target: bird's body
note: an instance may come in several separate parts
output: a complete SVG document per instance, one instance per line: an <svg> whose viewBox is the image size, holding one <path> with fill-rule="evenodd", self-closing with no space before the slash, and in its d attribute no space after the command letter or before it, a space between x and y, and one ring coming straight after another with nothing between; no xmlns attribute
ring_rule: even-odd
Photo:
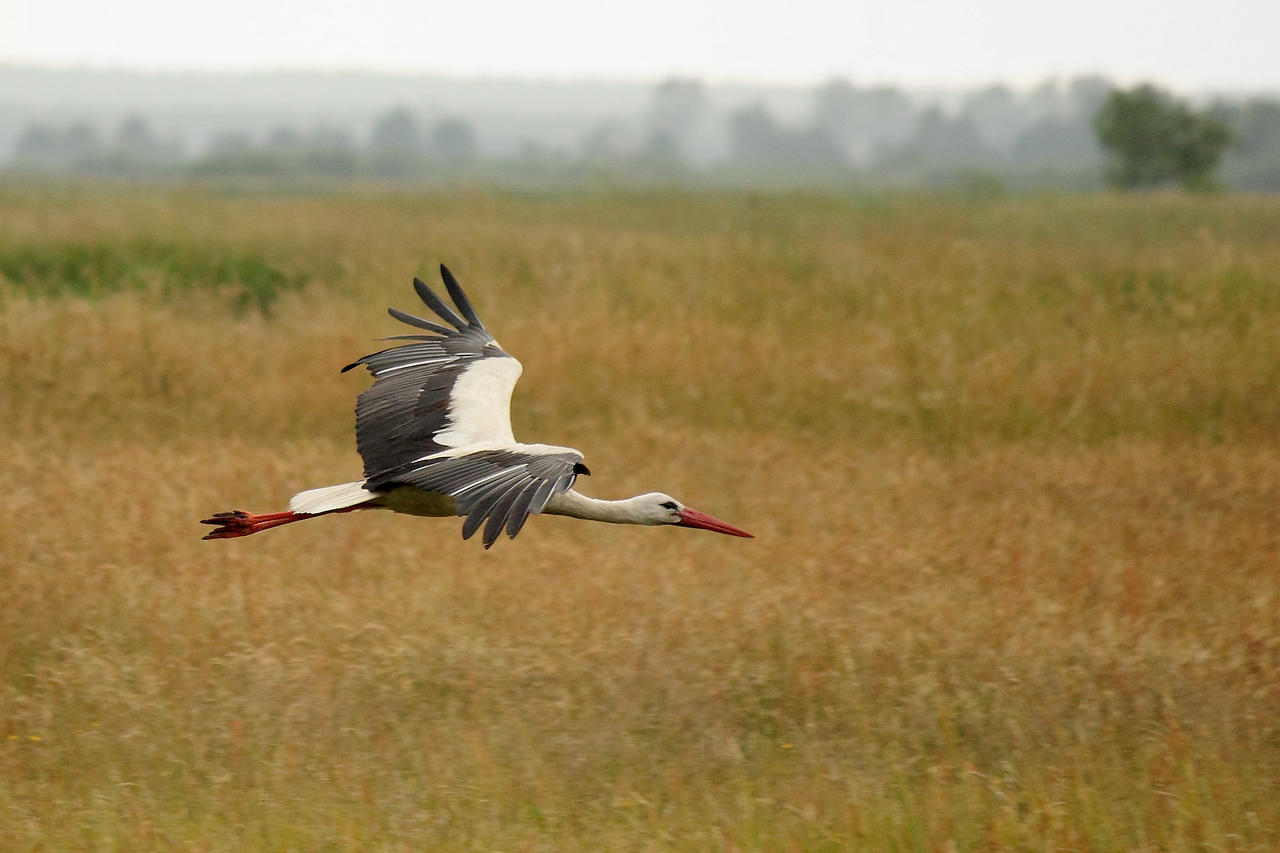
<svg viewBox="0 0 1280 853"><path fill-rule="evenodd" d="M483 542L488 549L504 530L513 539L531 514L547 513L615 523L651 525L672 524L749 537L745 531L681 505L667 494L652 493L614 502L590 498L572 489L577 476L588 473L581 453L573 448L517 442L512 432L508 405L523 367L486 330L452 274L442 265L441 274L454 305L450 306L416 278L413 286L422 300L447 326L390 308L392 317L433 334L395 336L406 342L366 356L343 369L366 366L375 383L359 395L356 412L357 445L366 469L363 480L305 491L292 497L289 511L258 516L241 511L218 513L202 522L217 526L205 539L234 538L321 515L379 508L416 516L464 516L463 535L467 539L483 525Z"/></svg>

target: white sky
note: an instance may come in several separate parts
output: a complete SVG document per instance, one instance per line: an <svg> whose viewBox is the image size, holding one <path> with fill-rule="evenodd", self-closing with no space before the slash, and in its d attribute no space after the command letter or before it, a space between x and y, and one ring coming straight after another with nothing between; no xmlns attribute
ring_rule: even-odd
<svg viewBox="0 0 1280 853"><path fill-rule="evenodd" d="M1280 0L1055 0L971 0L967 2L788 0L646 0L632 3L549 0L367 0L360 2L251 0L0 0L0 62L164 70L248 70L303 69L411 71L463 76L650 79L676 74L699 76L705 80L812 84L837 74L856 81L961 87L996 81L1025 86L1051 75L1102 73L1124 84L1147 78L1183 91L1211 89L1280 89Z"/></svg>

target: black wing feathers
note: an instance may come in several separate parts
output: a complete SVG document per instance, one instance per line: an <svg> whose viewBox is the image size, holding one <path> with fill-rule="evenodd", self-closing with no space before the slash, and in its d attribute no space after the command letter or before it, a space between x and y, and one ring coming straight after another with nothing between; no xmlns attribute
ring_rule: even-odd
<svg viewBox="0 0 1280 853"><path fill-rule="evenodd" d="M424 283L420 279L414 278L413 283L415 290L424 303L443 319L452 325L459 331L465 331L468 327L466 322L446 303L439 297Z"/></svg>
<svg viewBox="0 0 1280 853"><path fill-rule="evenodd" d="M424 319L395 308L388 309L391 316L411 326L436 334L395 336L407 342L367 355L344 368L344 372L363 364L375 378L374 385L359 395L356 411L357 446L365 464L365 475L371 488L428 455L444 449L433 437L450 427L449 414L450 395L455 382L472 365L485 358L508 357L479 322L473 308L454 279L451 294L468 319L464 319L417 278L414 287L425 304L449 325Z"/></svg>
<svg viewBox="0 0 1280 853"><path fill-rule="evenodd" d="M466 517L462 532L464 538L469 538L484 524L483 543L489 548L505 528L508 536L513 537L520 531L528 515L542 512L553 494L567 490L576 479L575 466L580 464L581 456L575 452L531 454L517 451L493 450L473 452L460 457L441 457L428 461L416 469L404 471L391 482L383 484L378 488L392 488L396 485L409 485L454 496L458 515Z"/></svg>
<svg viewBox="0 0 1280 853"><path fill-rule="evenodd" d="M475 328L485 329L469 300L451 272L445 265L441 263L440 268L441 276L452 299L467 321L469 325Z"/></svg>
<svg viewBox="0 0 1280 853"><path fill-rule="evenodd" d="M407 324L443 335L453 334L454 329L414 316L391 306L387 311L392 317ZM424 336L396 336L405 339L426 337Z"/></svg>
<svg viewBox="0 0 1280 853"><path fill-rule="evenodd" d="M577 452L522 452L520 444L509 450L482 450L451 456L444 452L453 449L436 441L438 435L457 426L451 421L450 404L455 383L470 367L487 358L509 358L483 326L474 308L447 266L439 270L454 308L417 278L413 285L422 302L447 325L392 308L388 311L395 319L433 334L399 335L389 339L406 342L365 356L343 370L363 364L374 377L374 384L359 395L356 410L357 445L365 464L366 489L378 492L406 485L453 497L458 515L464 516L463 537L469 538L484 525L483 542L488 549L503 531L513 538L522 528L529 514L542 512L553 494L567 490L579 473L587 473Z"/></svg>

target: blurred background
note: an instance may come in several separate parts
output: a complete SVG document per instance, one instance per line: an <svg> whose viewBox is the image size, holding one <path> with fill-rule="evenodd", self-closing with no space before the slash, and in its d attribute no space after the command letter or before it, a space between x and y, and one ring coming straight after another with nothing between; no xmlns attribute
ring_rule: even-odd
<svg viewBox="0 0 1280 853"><path fill-rule="evenodd" d="M1267 1L1108 4L1095 0L1055 9L995 0L948 10L924 3L795 3L783 9L714 2L581 5L485 2L458 7L382 0L355 11L341 4L231 3L199 12L147 0L111 4L18 2L0 11L0 168L15 174L245 182L458 182L520 186L624 185L1034 188L1183 184L1260 191L1280 190L1280 63L1267 39L1280 28L1280 11ZM1111 136L1098 117L1112 94L1136 94L1139 100L1111 117ZM1169 159L1163 168L1126 167L1125 158ZM1151 151L1171 139L1183 137L1182 151Z"/></svg>

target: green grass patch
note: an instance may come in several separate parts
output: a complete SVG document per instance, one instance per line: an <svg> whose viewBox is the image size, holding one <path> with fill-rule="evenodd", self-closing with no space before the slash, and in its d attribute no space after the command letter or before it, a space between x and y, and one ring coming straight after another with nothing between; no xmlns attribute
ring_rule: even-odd
<svg viewBox="0 0 1280 853"><path fill-rule="evenodd" d="M232 307L239 313L253 308L266 314L282 291L297 289L306 283L306 275L281 269L259 254L186 246L172 242L136 239L127 242L69 241L41 244L0 245L0 276L30 296L45 297L73 296L90 299L129 290L157 291L166 296L185 291L212 288L230 290Z"/></svg>

